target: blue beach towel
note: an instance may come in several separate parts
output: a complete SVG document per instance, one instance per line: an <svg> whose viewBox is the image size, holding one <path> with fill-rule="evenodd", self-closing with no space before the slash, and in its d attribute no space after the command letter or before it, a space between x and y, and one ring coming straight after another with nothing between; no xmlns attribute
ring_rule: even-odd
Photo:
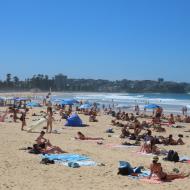
<svg viewBox="0 0 190 190"><path fill-rule="evenodd" d="M42 155L42 158L46 158L50 160L54 160L55 162L55 163L74 168L77 168L81 166L95 166L97 165L96 162L92 161L89 157L81 155L75 154L45 154L47 155Z"/></svg>

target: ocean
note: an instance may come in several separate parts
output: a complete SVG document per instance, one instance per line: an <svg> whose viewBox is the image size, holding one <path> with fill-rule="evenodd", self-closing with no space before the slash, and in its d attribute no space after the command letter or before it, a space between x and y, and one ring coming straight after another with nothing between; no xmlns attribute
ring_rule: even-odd
<svg viewBox="0 0 190 190"><path fill-rule="evenodd" d="M164 112L178 114L176 113L181 113L181 110L183 106L185 106L189 107L189 112L190 110L190 94L183 94L163 93L86 93L88 92L84 93L80 92L82 93L58 93L54 94L54 98L74 98L78 100L85 100L91 102L91 103L96 102L100 104L101 105L105 104L107 106L113 106L113 103L115 107L118 105L133 107L138 104L141 110L143 110L145 104L157 104L163 107L164 111Z"/></svg>

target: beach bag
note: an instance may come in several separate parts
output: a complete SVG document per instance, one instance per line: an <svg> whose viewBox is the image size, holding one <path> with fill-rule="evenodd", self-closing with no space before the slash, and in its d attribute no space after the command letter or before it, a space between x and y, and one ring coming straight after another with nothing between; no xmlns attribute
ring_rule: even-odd
<svg viewBox="0 0 190 190"><path fill-rule="evenodd" d="M118 173L116 174L126 176L127 175L131 175L133 173L133 169L129 163L124 161L119 161L119 164Z"/></svg>
<svg viewBox="0 0 190 190"><path fill-rule="evenodd" d="M179 162L179 156L177 152L174 152L173 157L174 158L172 158L174 162Z"/></svg>
<svg viewBox="0 0 190 190"><path fill-rule="evenodd" d="M55 163L54 160L50 160L47 158L43 158L40 163L43 164L47 165L50 164L54 164Z"/></svg>
<svg viewBox="0 0 190 190"><path fill-rule="evenodd" d="M171 161L172 161L174 153L173 149L172 151L171 149L168 153L167 158L166 156L166 160Z"/></svg>
<svg viewBox="0 0 190 190"><path fill-rule="evenodd" d="M168 153L167 158L166 156L166 160L176 162L180 161L179 160L179 156L177 152L173 150L170 150Z"/></svg>

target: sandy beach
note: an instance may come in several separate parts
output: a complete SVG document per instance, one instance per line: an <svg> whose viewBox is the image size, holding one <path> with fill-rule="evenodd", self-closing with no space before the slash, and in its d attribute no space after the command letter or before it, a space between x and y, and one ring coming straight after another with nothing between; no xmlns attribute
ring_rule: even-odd
<svg viewBox="0 0 190 190"><path fill-rule="evenodd" d="M98 118L97 116L98 122L94 123L89 123L88 116L79 115L88 127L83 127L79 128L75 127L64 127L65 120L53 122L53 129L59 130L62 134L46 134L46 138L50 140L53 145L58 145L64 150L70 153L74 153L88 156L97 163L102 163L106 166L99 166L72 168L57 164L48 165L40 164L41 158L39 155L30 154L26 151L18 149L25 147L32 146L39 133L28 133L25 131L21 131L21 122L16 123L10 122L6 122L0 123L0 142L1 146L0 151L0 189L23 190L35 189L36 190L76 190L80 189L83 190L98 189L103 190L114 189L112 190L130 189L141 190L145 188L148 190L153 189L175 190L188 189L190 184L189 178L179 180L175 180L169 183L157 184L150 184L124 176L117 175L118 167L118 162L121 160L130 162L134 166L144 166L147 170L150 165L152 156L140 155L136 153L141 147L125 148L112 148L107 145L114 144L121 144L122 141L119 137L122 128L111 126L111 116L101 114ZM166 127L166 133L154 133L154 135L162 135L166 137L168 134L172 134L176 138L179 133L184 134L184 141L186 144L182 146L170 146L164 147L167 150L174 149L181 155L190 156L189 153L190 142L188 137L189 133L183 132L190 129L188 124L182 124L187 128L177 129ZM175 168L177 168L182 172L186 172L190 171L190 164L184 163L179 163L167 162L160 159L160 160L165 171L170 172ZM96 142L90 141L85 141L75 140L74 138L79 130L87 136L98 137L102 137L105 139L103 144L99 146ZM46 108L32 108L27 116L27 125L31 124L35 118L31 113L40 113L41 110L46 110ZM112 127L115 132L109 137L105 130ZM59 119L58 113L54 118ZM5 108L1 108L1 110L5 110ZM36 132L40 132L40 128Z"/></svg>

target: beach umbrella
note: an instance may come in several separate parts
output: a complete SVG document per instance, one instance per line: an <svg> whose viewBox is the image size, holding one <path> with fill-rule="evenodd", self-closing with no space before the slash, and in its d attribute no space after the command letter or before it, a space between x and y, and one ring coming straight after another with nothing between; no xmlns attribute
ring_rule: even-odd
<svg viewBox="0 0 190 190"><path fill-rule="evenodd" d="M92 105L90 104L84 104L79 107L81 109L88 109L92 108Z"/></svg>
<svg viewBox="0 0 190 190"><path fill-rule="evenodd" d="M30 102L25 105L28 107L41 107L41 105L39 103L35 102Z"/></svg>
<svg viewBox="0 0 190 190"><path fill-rule="evenodd" d="M74 99L63 99L65 100L61 101L61 105L75 105L73 104L78 103L78 101Z"/></svg>
<svg viewBox="0 0 190 190"><path fill-rule="evenodd" d="M144 108L147 109L151 109L162 108L158 105L154 104L147 104L149 105L145 105Z"/></svg>

